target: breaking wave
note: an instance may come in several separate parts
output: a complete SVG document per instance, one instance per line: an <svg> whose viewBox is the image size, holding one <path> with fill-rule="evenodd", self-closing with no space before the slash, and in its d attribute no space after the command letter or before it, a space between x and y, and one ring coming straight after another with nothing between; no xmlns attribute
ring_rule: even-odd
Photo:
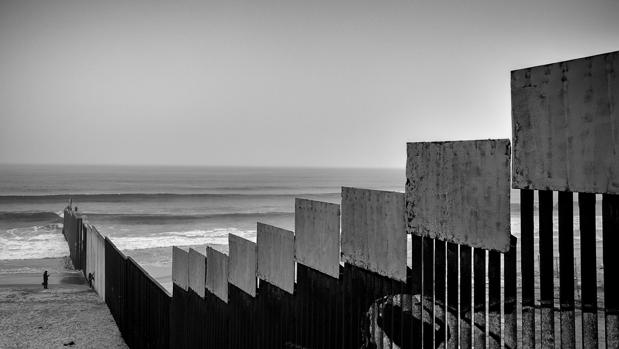
<svg viewBox="0 0 619 349"><path fill-rule="evenodd" d="M58 223L21 228L9 229L5 231L0 231L0 259L24 259L62 257L69 254L69 249L62 233L62 224Z"/></svg>
<svg viewBox="0 0 619 349"><path fill-rule="evenodd" d="M245 231L234 228L220 228L222 229L202 230L195 230L183 232L169 232L146 235L147 236L116 236L110 238L119 249L124 250L133 250L177 246L186 246L212 244L223 245L227 245L228 241L228 235L230 233L255 241L256 235L256 230L249 230Z"/></svg>

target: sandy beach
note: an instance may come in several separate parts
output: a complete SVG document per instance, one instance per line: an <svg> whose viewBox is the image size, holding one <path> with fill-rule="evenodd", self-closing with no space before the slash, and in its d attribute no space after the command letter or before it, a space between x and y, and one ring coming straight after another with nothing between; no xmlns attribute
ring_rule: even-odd
<svg viewBox="0 0 619 349"><path fill-rule="evenodd" d="M72 270L69 260L65 258L30 259L24 260L0 260L0 334L0 348L127 348L113 319L105 303L94 291L89 288L80 272ZM42 274L45 269L51 274L48 289L42 288Z"/></svg>

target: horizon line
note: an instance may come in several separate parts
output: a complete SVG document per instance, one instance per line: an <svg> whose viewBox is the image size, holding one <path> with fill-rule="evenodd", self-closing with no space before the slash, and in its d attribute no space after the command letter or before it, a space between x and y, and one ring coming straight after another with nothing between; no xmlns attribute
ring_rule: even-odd
<svg viewBox="0 0 619 349"><path fill-rule="evenodd" d="M397 167L395 166L364 166L356 165L346 166L312 165L260 165L252 164L248 165L234 164L236 165L228 164L158 164L154 163L146 164L107 163L22 163L0 162L0 166L76 166L99 167L176 167L229 168L262 168L266 169L270 168L277 169L304 169L302 168L311 169L382 169L405 170L406 166Z"/></svg>

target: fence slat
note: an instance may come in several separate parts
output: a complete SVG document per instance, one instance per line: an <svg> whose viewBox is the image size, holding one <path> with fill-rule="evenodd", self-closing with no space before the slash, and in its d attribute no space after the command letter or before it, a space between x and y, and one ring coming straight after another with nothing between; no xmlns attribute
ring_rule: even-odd
<svg viewBox="0 0 619 349"><path fill-rule="evenodd" d="M559 253L560 263L559 268L560 272L560 309L561 347L568 349L575 348L575 319L574 296L574 272L573 219L573 194L570 192L558 192L558 211Z"/></svg>
<svg viewBox="0 0 619 349"><path fill-rule="evenodd" d="M350 278L350 272L347 271L352 267L347 264L340 268L344 270L341 274L342 278L342 284L340 296L342 309L342 316L341 320L342 324L342 330L341 347L344 348L350 347L352 339L353 326L352 317L353 299L348 298L348 296L352 291L352 287L351 283L348 279Z"/></svg>
<svg viewBox="0 0 619 349"><path fill-rule="evenodd" d="M297 285L294 299L297 304L295 313L296 327L303 331L300 335L294 334L297 345L310 348L318 347L322 348L327 347L340 347L335 342L338 338L335 334L335 318L337 317L335 305L335 298L338 292L338 280L299 263L297 266ZM297 331L291 331L291 334Z"/></svg>
<svg viewBox="0 0 619 349"><path fill-rule="evenodd" d="M597 299L597 282L596 251L596 234L595 209L596 201L595 194L585 193L578 193L579 206L581 265L581 291L582 327L583 349L598 348Z"/></svg>
<svg viewBox="0 0 619 349"><path fill-rule="evenodd" d="M459 344L458 335L458 295L459 291L458 276L458 260L459 256L458 253L459 245L452 243L447 243L447 309L449 314L453 314L456 316L449 316L447 320L447 333L448 335L447 348L458 348Z"/></svg>
<svg viewBox="0 0 619 349"><path fill-rule="evenodd" d="M255 306L255 297L251 296L241 289L230 283L229 288L229 299L228 306L230 310L230 331L229 335L231 347L239 349L250 348L256 347L256 339L257 335L256 330L257 323L256 320L257 312Z"/></svg>
<svg viewBox="0 0 619 349"><path fill-rule="evenodd" d="M472 344L472 263L472 250L470 246L460 245L460 322L459 333L460 347L463 349L471 348Z"/></svg>
<svg viewBox="0 0 619 349"><path fill-rule="evenodd" d="M486 336L487 332L486 315L486 250L476 248L473 253L474 259L474 327L473 331L474 343L474 348L486 348Z"/></svg>
<svg viewBox="0 0 619 349"><path fill-rule="evenodd" d="M535 282L534 265L535 261L534 254L534 190L523 189L520 191L521 209L521 267L522 289L522 348L535 348Z"/></svg>
<svg viewBox="0 0 619 349"><path fill-rule="evenodd" d="M501 253L494 251L489 251L488 254L488 333L488 347L492 349L500 348L501 344Z"/></svg>
<svg viewBox="0 0 619 349"><path fill-rule="evenodd" d="M174 283L173 286L173 295L170 307L170 325L171 329L170 338L170 348L187 348L187 342L186 344L187 337L186 330L187 328L185 319L187 310L188 296L188 292L178 285ZM208 332L208 327L206 327L204 332Z"/></svg>
<svg viewBox="0 0 619 349"><path fill-rule="evenodd" d="M106 303L118 326L122 334L126 331L125 323L125 317L126 311L125 307L126 297L126 259L122 253L116 248L110 240L105 238L105 257L106 269L105 282L106 292L105 290Z"/></svg>
<svg viewBox="0 0 619 349"><path fill-rule="evenodd" d="M504 257L504 315L505 319L504 324L504 348L512 349L518 347L517 332L517 238L512 235L511 237L510 250Z"/></svg>
<svg viewBox="0 0 619 349"><path fill-rule="evenodd" d="M435 298L435 317L434 321L436 325L435 330L440 329L436 332L435 339L435 346L445 345L447 336L446 334L447 328L446 314L447 316L446 301L446 274L445 270L446 266L446 242L439 240L435 240L434 278Z"/></svg>
<svg viewBox="0 0 619 349"><path fill-rule="evenodd" d="M539 199L539 232L540 284L541 332L541 343L542 349L547 348L554 348L554 292L553 251L553 195L552 191L538 191Z"/></svg>
<svg viewBox="0 0 619 349"><path fill-rule="evenodd" d="M422 340L424 348L435 348L435 324L433 316L435 307L434 304L434 269L434 239L424 237L422 241L422 253L423 263L422 267L423 273L422 277L421 312L420 317L423 321L422 330ZM426 312L429 313L430 320L428 325L426 325Z"/></svg>
<svg viewBox="0 0 619 349"><path fill-rule="evenodd" d="M603 197L603 207L602 211L603 219L603 254L604 276L604 294L605 310L606 332L606 348L619 348L619 302L618 298L619 294L619 259L615 250L619 244L619 195L604 194Z"/></svg>
<svg viewBox="0 0 619 349"><path fill-rule="evenodd" d="M411 300L411 313L413 317L411 326L412 342L411 347L421 348L423 343L421 336L423 320L422 313L423 315L422 302L417 302L416 297L420 297L422 290L422 268L423 264L422 247L422 240L421 236L411 235L411 256L412 260L411 262L412 268L411 272L410 287L413 297Z"/></svg>

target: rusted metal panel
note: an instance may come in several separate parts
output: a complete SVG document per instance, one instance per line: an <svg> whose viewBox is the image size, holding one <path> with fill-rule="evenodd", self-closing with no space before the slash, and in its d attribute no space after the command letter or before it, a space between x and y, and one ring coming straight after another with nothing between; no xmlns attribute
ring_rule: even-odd
<svg viewBox="0 0 619 349"><path fill-rule="evenodd" d="M206 253L207 254L206 277L205 283L206 285L206 289L223 301L227 303L228 299L228 255L210 246L207 246Z"/></svg>
<svg viewBox="0 0 619 349"><path fill-rule="evenodd" d="M619 292L619 260L618 255L615 250L619 244L619 195L603 195L602 213L603 223L603 254L604 276L604 290L606 334L606 348L619 348L619 302L618 298Z"/></svg>
<svg viewBox="0 0 619 349"><path fill-rule="evenodd" d="M583 348L587 349L594 348L598 348L597 290L596 241L596 211L595 213L596 199L595 194L589 193L579 193L578 197L579 207L580 235L581 267L581 293L582 315L582 328Z"/></svg>
<svg viewBox="0 0 619 349"><path fill-rule="evenodd" d="M513 71L511 75L513 140L513 188L598 193L619 193L619 142L619 108L614 107L619 103L619 78L616 72L619 68L619 51L605 54Z"/></svg>
<svg viewBox="0 0 619 349"><path fill-rule="evenodd" d="M406 177L406 200L407 232L469 246L505 252L509 249L510 223L510 144L508 139L500 140L481 140L473 141L408 143Z"/></svg>
<svg viewBox="0 0 619 349"><path fill-rule="evenodd" d="M371 190L342 187L342 241L341 246L343 259L348 263L400 281L406 281L406 247L407 243L404 210L404 193Z"/></svg>
<svg viewBox="0 0 619 349"><path fill-rule="evenodd" d="M172 278L173 284L177 285L181 288L186 291L188 290L188 252L178 247L174 246L172 255L173 259L172 270Z"/></svg>
<svg viewBox="0 0 619 349"><path fill-rule="evenodd" d="M294 254L294 232L262 223L257 223L257 249L258 253L257 262L257 276L267 281L273 285L291 294L294 292L294 279L295 275Z"/></svg>
<svg viewBox="0 0 619 349"><path fill-rule="evenodd" d="M339 205L336 204L297 198L295 201L295 257L298 262L335 278L339 278L339 259L340 215Z"/></svg>
<svg viewBox="0 0 619 349"><path fill-rule="evenodd" d="M257 261L257 248L256 243L232 234L228 234L229 248L229 282L254 298L256 295L256 283Z"/></svg>
<svg viewBox="0 0 619 349"><path fill-rule="evenodd" d="M205 256L199 252L191 248L190 247L188 257L189 270L188 283L190 289L191 289L202 298L204 297L205 287L205 278L206 270L205 272L206 265L205 260Z"/></svg>

